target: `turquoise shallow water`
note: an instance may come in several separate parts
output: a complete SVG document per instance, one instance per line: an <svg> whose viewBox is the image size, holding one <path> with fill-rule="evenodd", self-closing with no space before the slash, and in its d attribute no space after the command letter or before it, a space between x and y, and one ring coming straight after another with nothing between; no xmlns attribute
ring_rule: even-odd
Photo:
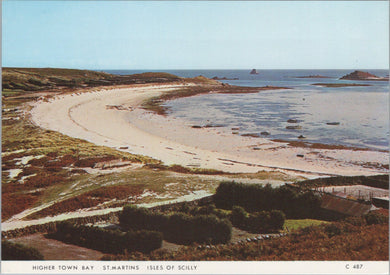
<svg viewBox="0 0 390 275"><path fill-rule="evenodd" d="M239 134L259 134L263 132L269 132L268 138L274 139L297 140L302 135L305 141L329 144L337 144L375 149L388 149L389 127L389 87L388 82L376 81L357 81L339 80L340 77L354 70L258 70L258 75L251 75L248 70L185 70L181 71L166 71L180 76L187 77L202 75L209 77L215 77L238 78L238 80L223 80L231 85L250 86L264 86L268 85L288 87L293 89L285 90L273 90L252 94L210 94L173 100L166 103L170 115L187 121L195 125L218 124L224 125L226 131L239 126ZM331 88L315 86L311 84L320 82L331 83L359 83L372 85L363 87L351 87ZM387 76L387 70L369 70L369 72L379 76ZM298 78L298 76L322 75L330 78ZM116 71L113 73L129 74L143 71ZM326 123L338 122L338 125L330 125ZM286 122L292 119L297 123Z"/></svg>

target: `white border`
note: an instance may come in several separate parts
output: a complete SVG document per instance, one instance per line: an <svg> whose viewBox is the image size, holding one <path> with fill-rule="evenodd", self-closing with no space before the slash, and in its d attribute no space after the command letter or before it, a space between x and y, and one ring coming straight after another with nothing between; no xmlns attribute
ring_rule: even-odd
<svg viewBox="0 0 390 275"><path fill-rule="evenodd" d="M1 274L389 274L389 262L383 261L288 261L284 262L264 261L222 261L218 262L194 261L189 262L169 261L2 261Z"/></svg>

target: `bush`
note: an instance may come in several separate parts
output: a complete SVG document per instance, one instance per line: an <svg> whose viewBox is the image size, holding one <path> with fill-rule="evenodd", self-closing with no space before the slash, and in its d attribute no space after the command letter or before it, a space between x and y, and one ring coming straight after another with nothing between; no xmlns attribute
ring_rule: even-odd
<svg viewBox="0 0 390 275"><path fill-rule="evenodd" d="M233 225L239 228L243 227L244 224L247 217L247 212L240 206L233 206L230 219Z"/></svg>
<svg viewBox="0 0 390 275"><path fill-rule="evenodd" d="M44 258L43 256L37 249L30 247L17 243L13 243L9 241L2 241L2 260L43 260Z"/></svg>
<svg viewBox="0 0 390 275"><path fill-rule="evenodd" d="M336 236L341 234L343 230L342 225L338 223L331 223L326 225L325 224L325 229L324 229L326 234L330 237Z"/></svg>
<svg viewBox="0 0 390 275"><path fill-rule="evenodd" d="M321 198L310 191L301 192L286 186L282 186L278 188L273 188L269 185L264 186L253 184L246 184L231 182L222 182L218 187L214 198L217 208L230 209L235 205L243 207L246 211L251 212L278 210L283 211L288 218L315 218L320 208L321 202Z"/></svg>
<svg viewBox="0 0 390 275"><path fill-rule="evenodd" d="M263 211L252 213L247 213L242 207L238 206L233 206L232 213L231 211L230 219L233 225L241 229L256 233L265 233L277 231L283 228L285 220L285 216L283 212L278 210L267 211Z"/></svg>
<svg viewBox="0 0 390 275"><path fill-rule="evenodd" d="M199 215L193 216L182 213L176 213L172 215L167 215L160 213L154 213L144 208L139 208L131 205L125 207L119 216L119 220L122 227L135 230L143 229L159 231L163 233L165 239L172 242L182 244L189 244L194 242L201 243L225 243L229 241L231 237L231 225L229 221L225 219L220 219L214 215Z"/></svg>
<svg viewBox="0 0 390 275"><path fill-rule="evenodd" d="M228 213L225 211L221 209L217 209L215 205L213 204L207 204L209 205L195 207L187 209L187 211L183 211L179 210L181 212L188 213L191 215L214 215L221 219L228 219L229 217Z"/></svg>
<svg viewBox="0 0 390 275"><path fill-rule="evenodd" d="M70 243L89 248L101 251L105 253L122 253L134 251L138 251L148 253L153 250L161 247L162 243L162 235L160 232L146 231L135 231L124 232L117 230L108 230L97 227L77 225L72 224L68 222L63 222L58 224L54 233L48 235L49 237L68 243Z"/></svg>
<svg viewBox="0 0 390 275"><path fill-rule="evenodd" d="M282 211L276 210L272 210L270 214L270 222L269 220L271 230L275 230L282 229L284 225L285 221L285 215Z"/></svg>
<svg viewBox="0 0 390 275"><path fill-rule="evenodd" d="M367 224L366 219L364 217L360 216L350 216L352 217L347 217L345 220L345 222L355 226L363 226Z"/></svg>
<svg viewBox="0 0 390 275"><path fill-rule="evenodd" d="M140 230L141 231L131 232L127 232L124 237L126 246L125 250L128 251L137 251L145 253L148 253L152 251L161 247L162 245L163 235L159 232L154 231Z"/></svg>
<svg viewBox="0 0 390 275"><path fill-rule="evenodd" d="M388 224L389 222L389 218L386 216L382 214L375 212L371 212L364 216L364 217L368 225L377 224Z"/></svg>

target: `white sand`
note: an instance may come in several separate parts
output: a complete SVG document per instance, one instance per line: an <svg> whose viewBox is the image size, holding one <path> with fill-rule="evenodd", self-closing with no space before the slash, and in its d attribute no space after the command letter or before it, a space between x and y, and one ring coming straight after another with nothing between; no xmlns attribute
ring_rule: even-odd
<svg viewBox="0 0 390 275"><path fill-rule="evenodd" d="M98 145L102 145L115 148L128 147L120 150L151 157L161 160L166 164L179 164L184 166L216 169L228 172L256 172L260 170L273 171L280 171L291 174L309 177L315 177L329 175L367 175L388 172L382 169L373 167L365 167L364 163L388 164L388 153L375 151L329 150L291 147L283 143L272 142L266 139L245 137L219 132L218 128L198 129L192 129L182 121L173 118L156 115L140 108L140 104L148 97L156 96L163 92L179 88L184 84L173 84L169 85L158 85L140 86L58 96L48 102L40 101L36 102L31 112L33 122L43 128L57 131L69 136L87 140ZM121 105L121 109L131 109L134 111L107 108L106 105ZM259 150L252 150L255 146ZM303 158L296 156L302 154Z"/></svg>

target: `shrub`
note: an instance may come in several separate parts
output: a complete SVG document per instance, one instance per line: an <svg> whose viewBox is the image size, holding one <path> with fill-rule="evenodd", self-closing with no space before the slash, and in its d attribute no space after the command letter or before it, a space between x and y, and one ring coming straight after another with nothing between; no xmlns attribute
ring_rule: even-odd
<svg viewBox="0 0 390 275"><path fill-rule="evenodd" d="M275 230L282 229L284 225L285 221L285 215L282 211L276 210L272 210L270 214L270 222L269 220L270 225L270 229L274 231Z"/></svg>
<svg viewBox="0 0 390 275"><path fill-rule="evenodd" d="M165 239L169 241L181 244L189 244L194 242L201 243L224 243L230 240L231 236L231 225L229 221L225 219L220 219L214 215L199 215L193 216L182 213L176 213L172 215L167 215L160 213L154 213L144 208L140 208L130 205L125 207L119 216L119 220L122 227L135 230L144 229L151 230L155 230L163 233Z"/></svg>
<svg viewBox="0 0 390 275"><path fill-rule="evenodd" d="M30 247L17 243L13 243L9 241L2 241L2 254L2 260L43 260L44 258L43 256L37 249Z"/></svg>
<svg viewBox="0 0 390 275"><path fill-rule="evenodd" d="M232 213L231 211L230 219L233 225L244 230L256 233L264 233L277 231L283 228L285 220L285 216L283 212L278 210L267 211L263 211L252 213L247 213L242 207L238 206L233 206Z"/></svg>
<svg viewBox="0 0 390 275"><path fill-rule="evenodd" d="M324 229L328 236L331 237L336 236L341 234L343 230L342 231L342 226L338 223L331 223L326 225L325 225Z"/></svg>
<svg viewBox="0 0 390 275"><path fill-rule="evenodd" d="M222 182L218 187L214 198L217 208L230 209L235 205L243 207L246 211L251 212L278 210L283 211L288 218L315 218L321 206L321 198L310 191L301 192L286 186L282 186L277 188L273 188L269 185L264 186L253 184L246 184L231 182Z"/></svg>
<svg viewBox="0 0 390 275"><path fill-rule="evenodd" d="M389 217L386 216L382 214L375 212L371 212L364 216L364 217L368 225L377 224L388 224L389 222Z"/></svg>
<svg viewBox="0 0 390 275"><path fill-rule="evenodd" d="M281 238L276 238L266 241L224 245L215 249L200 249L195 246L184 248L174 252L157 250L148 255L137 253L115 256L106 256L104 260L163 261L210 261L214 260L219 261L230 261L234 260L239 261L388 261L389 257L389 230L388 225L373 225L371 226L362 226L357 230L348 234L337 235L331 238L326 235L322 226L312 226L303 228L298 231Z"/></svg>
<svg viewBox="0 0 390 275"><path fill-rule="evenodd" d="M245 223L245 219L247 218L247 212L240 206L233 206L230 219L233 225L237 227L242 228Z"/></svg>
<svg viewBox="0 0 390 275"><path fill-rule="evenodd" d="M228 218L229 218L229 215L225 211L221 209L217 209L215 205L213 204L207 204L209 205L195 207L187 209L187 211L183 211L179 210L181 212L188 213L191 215L214 215L221 219Z"/></svg>
<svg viewBox="0 0 390 275"><path fill-rule="evenodd" d="M153 250L161 247L162 243L162 235L160 232L146 231L136 231L122 232L118 230L108 230L97 227L79 225L75 225L68 222L63 222L58 224L54 233L48 235L49 237L68 243L70 243L89 248L101 251L105 253L122 253L134 251L138 251L148 253Z"/></svg>
<svg viewBox="0 0 390 275"><path fill-rule="evenodd" d="M270 218L270 212L266 211L261 211L252 214L247 218L245 223L246 225L246 229L249 231L259 233L264 233L270 230L269 224Z"/></svg>
<svg viewBox="0 0 390 275"><path fill-rule="evenodd" d="M347 217L345 220L345 222L355 226L362 226L367 224L366 219L364 217L360 216L350 216L352 217Z"/></svg>

